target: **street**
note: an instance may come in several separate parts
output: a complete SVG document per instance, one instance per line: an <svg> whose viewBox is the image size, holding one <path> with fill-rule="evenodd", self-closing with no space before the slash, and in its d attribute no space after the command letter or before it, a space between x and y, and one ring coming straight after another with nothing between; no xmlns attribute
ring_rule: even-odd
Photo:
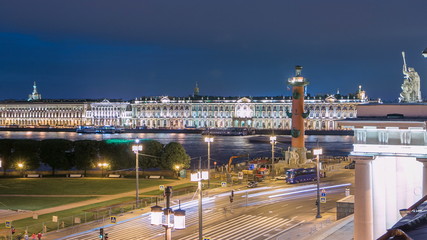
<svg viewBox="0 0 427 240"><path fill-rule="evenodd" d="M259 187L253 188L242 187L234 189L234 200L231 204L229 198L231 191L213 194L203 198L203 238L216 240L223 239L252 239L256 240L267 239L296 239L300 234L299 227L312 220L316 214L316 186L313 182L290 185L280 181L267 181L259 184ZM142 215L113 224L105 225L104 232L108 233L109 239L142 239L164 239L164 228L160 226L151 226L150 221L150 215L147 213ZM345 189L353 183L353 170L340 170L321 180L321 189L325 189L327 202L321 204L321 213L335 207L335 202L345 196ZM172 239L191 240L198 238L198 207L197 198L181 203L181 209L186 210L186 230L172 230ZM61 239L99 239L99 227L85 232L75 234ZM173 197L173 210L177 209L177 200L184 197ZM288 237L282 236L285 232Z"/></svg>

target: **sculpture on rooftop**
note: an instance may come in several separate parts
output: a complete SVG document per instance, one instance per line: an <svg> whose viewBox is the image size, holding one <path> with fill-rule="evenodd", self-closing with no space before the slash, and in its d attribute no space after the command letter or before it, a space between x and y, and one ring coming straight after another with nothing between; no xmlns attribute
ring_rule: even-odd
<svg viewBox="0 0 427 240"><path fill-rule="evenodd" d="M402 52L403 62L404 62L403 67L404 81L401 87L402 91L399 98L399 102L408 103L422 102L420 86L420 78L419 74L415 71L415 69L410 67L408 68L406 64L405 53L406 52Z"/></svg>

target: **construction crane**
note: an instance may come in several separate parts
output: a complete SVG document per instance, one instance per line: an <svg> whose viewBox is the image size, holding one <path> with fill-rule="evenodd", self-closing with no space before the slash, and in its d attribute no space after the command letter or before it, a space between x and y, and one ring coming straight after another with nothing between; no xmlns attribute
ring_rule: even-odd
<svg viewBox="0 0 427 240"><path fill-rule="evenodd" d="M230 174L231 170L231 166L233 159L238 158L245 157L249 157L249 154L247 154L243 155L231 156L228 163L228 171Z"/></svg>

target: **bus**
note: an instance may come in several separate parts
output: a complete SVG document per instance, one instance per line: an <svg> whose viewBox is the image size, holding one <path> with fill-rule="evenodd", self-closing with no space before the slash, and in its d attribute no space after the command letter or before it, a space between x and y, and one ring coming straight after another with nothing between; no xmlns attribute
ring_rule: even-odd
<svg viewBox="0 0 427 240"><path fill-rule="evenodd" d="M300 168L296 169L290 169L286 171L286 182L292 184L303 182L315 181L317 180L316 169L317 168Z"/></svg>

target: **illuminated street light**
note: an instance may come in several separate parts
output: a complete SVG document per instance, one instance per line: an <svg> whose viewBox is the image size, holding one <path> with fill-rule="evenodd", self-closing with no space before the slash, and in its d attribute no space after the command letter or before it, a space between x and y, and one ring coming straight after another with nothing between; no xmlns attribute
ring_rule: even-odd
<svg viewBox="0 0 427 240"><path fill-rule="evenodd" d="M208 180L209 178L209 172L207 171L201 171L201 160L199 160L199 171L194 173L191 173L191 181L197 181L198 183L198 188L199 194L198 203L199 223L199 240L202 240L203 238L202 228L203 224L202 217L202 180Z"/></svg>
<svg viewBox="0 0 427 240"><path fill-rule="evenodd" d="M172 228L178 229L185 229L185 211L180 209L180 204L178 210L173 211L170 205L170 199L172 195L172 187L168 185L165 189L165 193L166 207L163 209L157 205L157 199L155 206L151 207L151 225L162 225L165 229L165 240L172 240L171 232ZM165 223L162 222L163 214L165 215ZM174 224L172 224L171 219L172 216L174 216Z"/></svg>
<svg viewBox="0 0 427 240"><path fill-rule="evenodd" d="M23 173L24 164L22 163L18 163L17 165L20 170L21 175L25 175Z"/></svg>
<svg viewBox="0 0 427 240"><path fill-rule="evenodd" d="M179 165L175 165L175 168L177 172L177 177L179 177L179 172L180 166Z"/></svg>
<svg viewBox="0 0 427 240"><path fill-rule="evenodd" d="M138 162L139 151L142 151L142 147L143 148L141 144L139 144L139 139L136 139L134 145L132 145L132 150L135 154L136 158L135 166L136 176L136 208L138 208L139 204L139 160Z"/></svg>
<svg viewBox="0 0 427 240"><path fill-rule="evenodd" d="M272 160L271 171L274 177L275 173L274 172L274 152L275 144L277 143L276 139L277 141L277 137L273 135L274 136L270 136L270 142L272 146L272 151L271 149L272 158L271 156Z"/></svg>
<svg viewBox="0 0 427 240"><path fill-rule="evenodd" d="M208 136L204 138L204 141L207 142L208 146L208 172L210 172L210 157L211 159L210 154L210 142L211 144L214 140L214 138L210 136ZM208 179L208 188L210 188L210 179Z"/></svg>
<svg viewBox="0 0 427 240"><path fill-rule="evenodd" d="M98 163L98 167L102 168L101 169L101 177L105 176L104 175L104 168L106 168L110 165L108 163L104 162L100 163Z"/></svg>
<svg viewBox="0 0 427 240"><path fill-rule="evenodd" d="M322 148L316 148L318 149L313 149L313 155L316 155L316 163L317 181L317 203L316 201L317 209L317 214L316 218L320 218L322 217L320 213L320 191L319 187L320 183L320 177L319 160L319 156L322 155Z"/></svg>

